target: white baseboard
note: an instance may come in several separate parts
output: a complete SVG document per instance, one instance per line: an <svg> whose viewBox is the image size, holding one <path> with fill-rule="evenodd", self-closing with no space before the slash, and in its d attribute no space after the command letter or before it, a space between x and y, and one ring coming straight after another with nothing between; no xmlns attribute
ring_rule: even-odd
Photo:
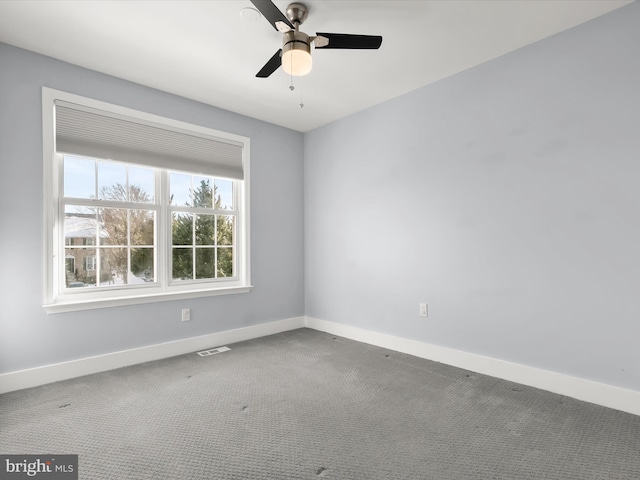
<svg viewBox="0 0 640 480"><path fill-rule="evenodd" d="M640 392L613 386L558 373L448 348L376 332L310 317L305 317L306 327L369 344L458 367L467 370L511 381L607 407L637 415L640 415Z"/></svg>
<svg viewBox="0 0 640 480"><path fill-rule="evenodd" d="M640 392L626 389L493 358L367 330L311 317L296 317L288 319L153 345L8 373L0 374L0 393L4 393L122 367L188 353L305 327L400 352L545 390L640 416Z"/></svg>
<svg viewBox="0 0 640 480"><path fill-rule="evenodd" d="M23 389L67 379L127 366L193 352L224 345L305 327L305 317L296 317L232 330L194 337L86 358L18 371L0 374L0 393Z"/></svg>

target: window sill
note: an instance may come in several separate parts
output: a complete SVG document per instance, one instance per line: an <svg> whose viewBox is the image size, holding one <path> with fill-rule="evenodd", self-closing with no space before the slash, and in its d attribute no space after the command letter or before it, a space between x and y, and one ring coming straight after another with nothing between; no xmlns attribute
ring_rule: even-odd
<svg viewBox="0 0 640 480"><path fill-rule="evenodd" d="M47 314L54 314L68 312L124 306L169 301L233 294L247 293L251 290L252 286L235 286L231 287L201 290L186 290L174 292L168 292L122 297L113 297L101 299L73 300L74 301L62 300L58 302L42 305Z"/></svg>

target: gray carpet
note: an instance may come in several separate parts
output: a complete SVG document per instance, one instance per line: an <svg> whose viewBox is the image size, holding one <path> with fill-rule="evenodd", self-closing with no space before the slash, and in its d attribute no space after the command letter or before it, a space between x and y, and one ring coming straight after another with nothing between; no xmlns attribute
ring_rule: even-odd
<svg viewBox="0 0 640 480"><path fill-rule="evenodd" d="M80 479L234 479L243 480L266 479L506 479L510 480L575 479L639 480L640 476L640 417L589 404L550 393L306 329L302 329L232 345L230 351L204 358L191 354L0 395L0 454L79 454Z"/></svg>

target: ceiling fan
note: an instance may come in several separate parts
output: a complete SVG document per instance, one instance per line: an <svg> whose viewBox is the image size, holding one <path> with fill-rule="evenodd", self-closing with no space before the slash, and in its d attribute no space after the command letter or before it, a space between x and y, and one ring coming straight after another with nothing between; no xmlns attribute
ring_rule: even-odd
<svg viewBox="0 0 640 480"><path fill-rule="evenodd" d="M308 7L301 3L291 3L287 8L286 17L271 0L250 0L253 4L275 29L283 33L282 48L278 50L255 76L259 78L267 78L281 66L286 73L295 76L300 76L308 74L312 68L311 46L312 42L316 48L331 49L378 49L382 42L382 36L327 33L316 33L316 36L310 36L299 30L300 25L306 20L308 13Z"/></svg>

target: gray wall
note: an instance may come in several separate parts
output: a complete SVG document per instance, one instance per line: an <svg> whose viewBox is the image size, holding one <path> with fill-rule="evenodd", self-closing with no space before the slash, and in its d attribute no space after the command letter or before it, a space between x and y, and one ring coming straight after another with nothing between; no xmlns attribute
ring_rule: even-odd
<svg viewBox="0 0 640 480"><path fill-rule="evenodd" d="M302 134L64 63L0 43L0 327L0 373L7 372L74 359L304 315L303 242L303 138ZM42 85L100 100L248 137L251 141L251 252L253 289L251 293L51 315L47 315L43 309L43 184L41 114L41 89ZM192 307L192 321L183 323L179 320L182 307Z"/></svg>
<svg viewBox="0 0 640 480"><path fill-rule="evenodd" d="M524 364L640 391L640 92L640 4L635 4L462 73L311 132L305 136L305 252L306 312L309 316ZM429 303L429 318L418 317L419 302Z"/></svg>
<svg viewBox="0 0 640 480"><path fill-rule="evenodd" d="M306 314L310 316L454 348L620 386L640 391L640 315L636 301L640 285L640 93L640 4L636 3L576 28L427 87L316 130L305 135L0 44L0 373L241 327ZM52 315L42 310L42 159L40 90L43 85L252 138L251 178L252 293ZM192 322L181 323L179 319L182 307L192 307ZM429 302L429 318L417 317L418 302Z"/></svg>

